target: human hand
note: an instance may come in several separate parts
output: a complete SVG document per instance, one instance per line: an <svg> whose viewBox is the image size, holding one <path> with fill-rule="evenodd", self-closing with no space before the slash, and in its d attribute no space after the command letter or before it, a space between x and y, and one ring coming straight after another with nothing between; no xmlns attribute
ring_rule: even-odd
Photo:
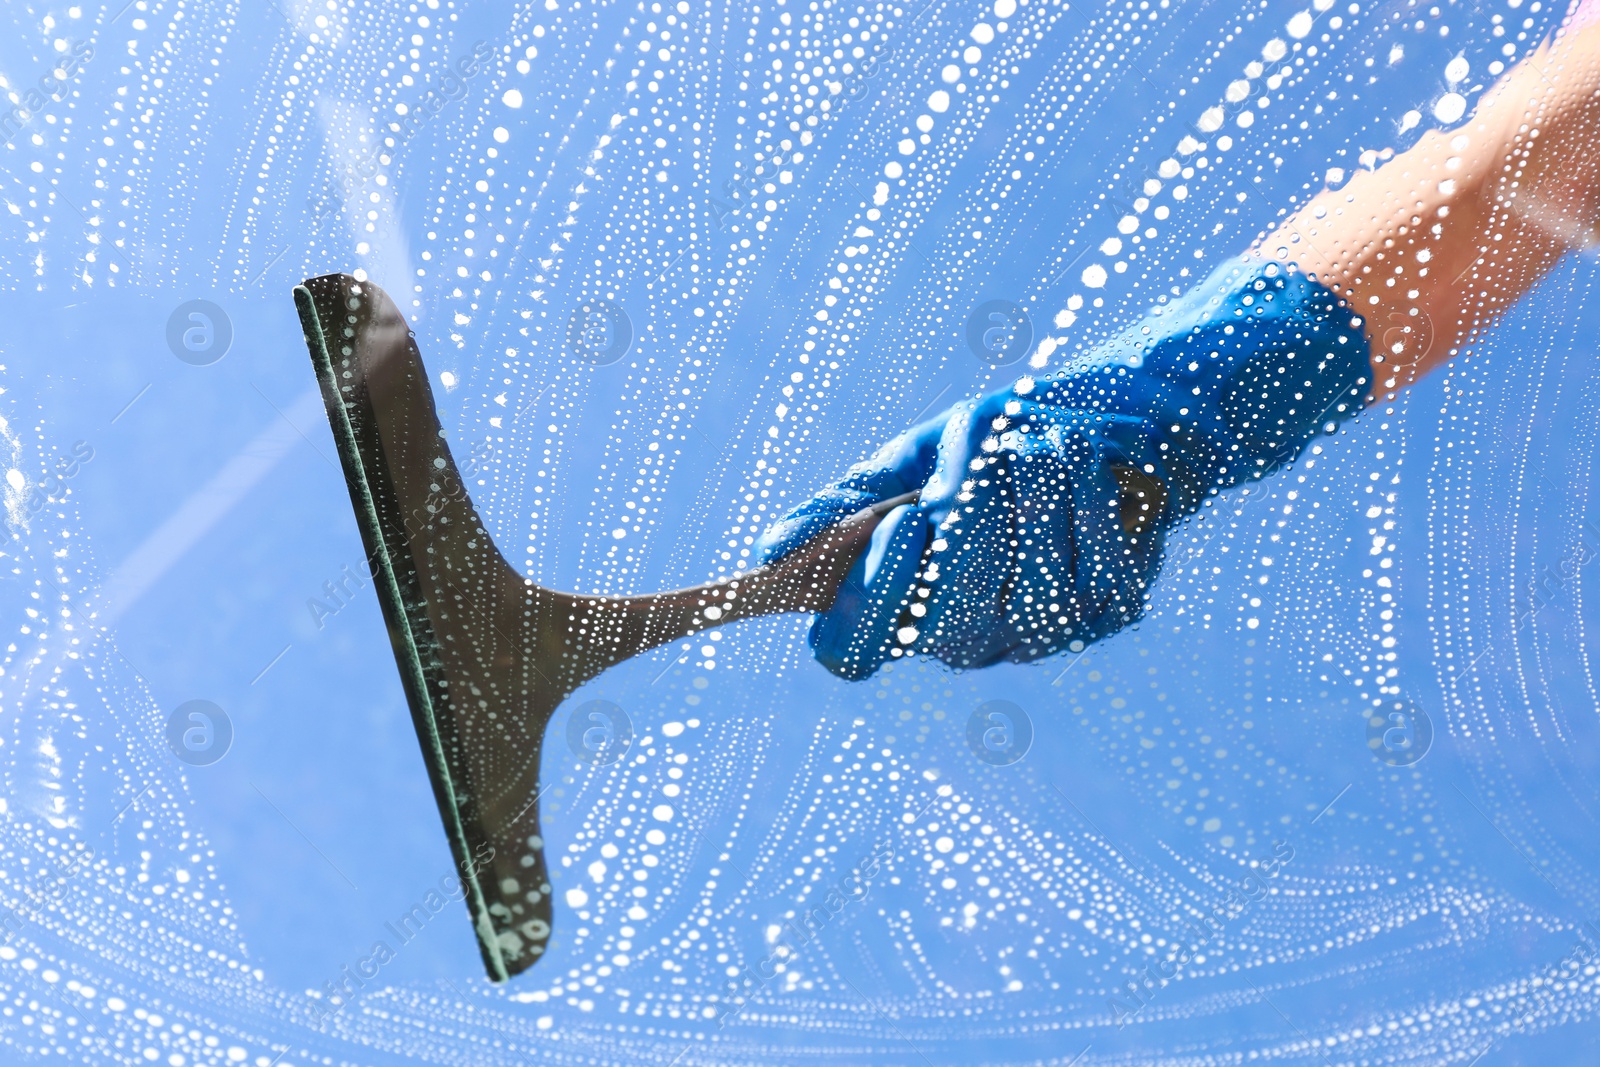
<svg viewBox="0 0 1600 1067"><path fill-rule="evenodd" d="M924 653L960 669L1002 661L1027 662L1074 644L1077 648L1121 628L1141 613L1146 585L1157 566L1171 496L1161 480L1140 468L1155 467L1154 426L1139 418L1063 408L1028 397L1026 380L1016 388L953 409L897 438L769 530L758 546L763 562L780 558L845 514L918 487L921 498L888 514L845 580L832 607L818 617L809 637L817 660L834 673L852 680L867 677L889 658Z"/></svg>
<svg viewBox="0 0 1600 1067"><path fill-rule="evenodd" d="M849 513L914 490L920 498L885 515L828 609L816 617L809 639L818 662L842 678L864 679L890 658L928 654L958 669L1032 660L1066 648L1076 650L1123 628L1142 615L1167 530L1222 489L1287 464L1318 431L1359 411L1373 375L1363 324L1322 285L1274 262L1249 261L1224 267L1189 294L1152 313L1060 375L1038 381L1028 377L980 401L964 403L898 437L782 519L757 542L758 561L773 563Z"/></svg>

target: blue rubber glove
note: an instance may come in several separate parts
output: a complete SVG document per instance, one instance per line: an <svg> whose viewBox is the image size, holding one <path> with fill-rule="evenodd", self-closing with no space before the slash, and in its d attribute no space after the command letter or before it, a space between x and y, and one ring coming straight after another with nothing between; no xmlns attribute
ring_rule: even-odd
<svg viewBox="0 0 1600 1067"><path fill-rule="evenodd" d="M919 501L886 515L828 611L816 617L809 636L815 656L829 671L850 680L866 678L891 657L929 654L958 669L1030 661L1066 648L1076 651L1123 628L1142 615L1168 529L1223 489L1288 464L1317 433L1359 412L1374 375L1363 324L1328 288L1279 263L1250 260L1225 266L1189 293L1145 318L1057 376L1020 379L1012 388L960 405L903 434L777 522L757 543L759 562L773 562L841 519L878 501L920 489Z"/></svg>

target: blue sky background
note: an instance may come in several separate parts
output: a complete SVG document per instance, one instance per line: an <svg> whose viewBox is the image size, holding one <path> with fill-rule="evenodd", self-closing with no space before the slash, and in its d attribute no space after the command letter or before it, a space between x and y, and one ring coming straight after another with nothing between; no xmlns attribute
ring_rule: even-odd
<svg viewBox="0 0 1600 1067"><path fill-rule="evenodd" d="M633 593L686 584L734 569L757 526L927 411L1010 383L964 346L967 312L995 296L1027 308L1044 374L1247 244L1294 204L1419 136L1449 92L1468 101L1560 18L1537 4L1266 4L962 5L698 5L671 26L648 5L255 6L136 3L127 8L12 7L0 68L15 89L85 40L94 54L4 150L6 313L0 324L12 534L0 595L12 631L0 680L6 827L0 887L12 915L0 961L8 1058L181 1063L964 1063L1579 1062L1596 1041L1581 923L1594 918L1595 692L1586 657L1595 385L1590 257L1574 257L1439 377L1327 438L1289 471L1178 530L1147 621L1084 656L958 675L918 664L847 685L808 661L801 618L763 620L626 663L576 693L622 706L637 738L627 763L594 772L564 748L565 708L546 743L547 827L559 904L552 955L507 987L485 982L462 907L452 901L331 1021L309 994L355 963L449 871L449 859L371 589L318 624L307 603L362 553L288 292L302 276L361 267L412 313L454 450L487 456L479 503L507 557L550 586ZM866 893L722 1024L729 976L772 952L771 933L881 847L888 856ZM480 40L495 56L355 188L328 182ZM622 361L596 369L563 349L572 307L600 295L626 309L639 337ZM1124 991L1149 962L1143 937L1189 945L1192 916L1232 899L1223 935L1141 1006ZM220 762L186 767L164 742L168 714L196 698L224 708L236 736ZM225 310L234 341L212 366L181 363L164 340L173 310L200 297ZM1035 741L1021 762L996 768L967 747L969 715L998 698L1029 714ZM1373 758L1365 709L1381 694L1432 723L1433 748L1409 767ZM804 154L753 210L718 223L729 179L753 167L759 128ZM848 20L880 17L878 74L842 73ZM94 454L36 514L27 497L80 441ZM768 512L740 512L758 463L778 465ZM1132 205L1167 158L1194 169ZM834 71L796 85L798 56Z"/></svg>

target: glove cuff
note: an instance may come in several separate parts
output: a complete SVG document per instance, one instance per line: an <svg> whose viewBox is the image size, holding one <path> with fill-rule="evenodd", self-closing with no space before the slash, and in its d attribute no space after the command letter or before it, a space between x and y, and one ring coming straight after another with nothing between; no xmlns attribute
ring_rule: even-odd
<svg viewBox="0 0 1600 1067"><path fill-rule="evenodd" d="M1169 494L1163 519L1167 525L1199 508L1206 497L1245 480L1260 478L1291 462L1314 437L1360 412L1374 379L1370 349L1363 322L1334 291L1292 266L1252 258L1224 266L1183 296L1153 310L1079 366L1037 384L1044 403L1117 416L1107 421L1103 437L1135 471L1161 479Z"/></svg>

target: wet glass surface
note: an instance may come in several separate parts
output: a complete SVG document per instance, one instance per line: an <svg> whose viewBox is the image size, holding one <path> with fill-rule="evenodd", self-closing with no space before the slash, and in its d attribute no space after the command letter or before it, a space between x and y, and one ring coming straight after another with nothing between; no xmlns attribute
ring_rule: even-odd
<svg viewBox="0 0 1600 1067"><path fill-rule="evenodd" d="M542 812L557 913L549 952L509 984L484 978L400 685L289 290L309 275L355 270L386 288L414 326L451 446L488 527L514 567L545 586L588 593L641 594L737 575L769 522L927 413L1064 366L1251 244L1303 201L1455 122L1562 18L1539 3L863 2L218 5L117 0L111 7L12 6L0 66L19 107L5 125L2 362L8 542L0 548L3 666L0 1023L8 1058L120 1063L1074 1063L1577 1063L1593 1057L1597 725L1585 596L1596 552L1592 257L1573 255L1441 373L1326 436L1274 478L1225 495L1175 531L1143 622L1078 654L959 673L914 658L846 683L812 663L799 614L744 621L636 657L589 682L558 710L544 743Z"/></svg>

